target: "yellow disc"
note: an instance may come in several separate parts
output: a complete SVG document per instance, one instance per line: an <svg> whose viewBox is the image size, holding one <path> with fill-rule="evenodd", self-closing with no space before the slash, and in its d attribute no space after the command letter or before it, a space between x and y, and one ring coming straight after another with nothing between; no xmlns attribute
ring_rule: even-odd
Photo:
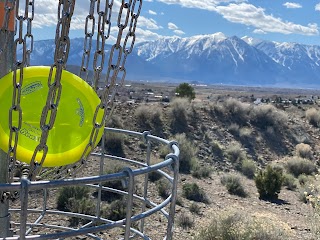
<svg viewBox="0 0 320 240"><path fill-rule="evenodd" d="M63 71L61 78L62 91L54 126L49 132L47 141L48 153L43 164L44 167L51 167L67 165L79 161L89 141L93 126L93 117L100 100L98 96L87 83L77 76L67 71ZM49 66L23 68L23 84L21 92L22 125L19 133L19 137L17 149L17 159L29 164L35 149L38 145L42 134L40 123L43 108L46 103L48 92L48 77L50 70ZM12 105L13 86L12 82L13 76L13 72L0 79L0 147L3 151L8 152L10 131L9 130L9 111ZM12 118L13 126L17 126L19 117L18 111L13 111ZM97 122L100 123L103 115L103 110L99 108ZM96 146L102 137L103 131L102 127L94 145ZM37 153L36 162L41 162L42 152ZM17 82L19 82L19 69L17 72ZM49 123L50 114L45 122ZM51 83L54 81L54 71Z"/></svg>

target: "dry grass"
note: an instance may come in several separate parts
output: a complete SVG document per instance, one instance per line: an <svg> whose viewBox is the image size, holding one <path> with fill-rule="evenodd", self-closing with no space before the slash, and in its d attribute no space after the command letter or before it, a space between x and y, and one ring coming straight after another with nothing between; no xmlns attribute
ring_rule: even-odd
<svg viewBox="0 0 320 240"><path fill-rule="evenodd" d="M246 154L241 145L237 142L232 142L229 147L225 150L225 153L227 157L236 168L239 168L242 162L246 157Z"/></svg>
<svg viewBox="0 0 320 240"><path fill-rule="evenodd" d="M255 106L250 113L250 121L256 126L262 129L266 129L271 126L272 127L279 129L283 128L287 126L288 118L287 114L285 112L278 109L274 106L269 104L265 105L263 105Z"/></svg>
<svg viewBox="0 0 320 240"><path fill-rule="evenodd" d="M196 236L196 240L233 240L239 239L252 240L256 239L261 240L280 240L290 239L290 229L287 225L282 222L277 221L273 216L271 217L267 215L260 214L254 215L247 212L236 210L230 210L221 212L212 220L208 226L200 230L199 234Z"/></svg>
<svg viewBox="0 0 320 240"><path fill-rule="evenodd" d="M247 194L242 184L240 177L234 174L226 174L221 177L221 182L227 189L230 194L236 195L242 197L246 197L247 195Z"/></svg>
<svg viewBox="0 0 320 240"><path fill-rule="evenodd" d="M195 157L196 149L193 143L189 140L187 138L185 134L177 134L179 135L175 135L174 139L179 143L180 153L179 159L180 161L179 167L179 171L183 173L190 173L192 169L193 165L195 165L196 162Z"/></svg>
<svg viewBox="0 0 320 240"><path fill-rule="evenodd" d="M310 145L303 143L299 143L301 144L297 144L295 148L295 152L297 156L303 158L312 159L313 155L313 153Z"/></svg>
<svg viewBox="0 0 320 240"><path fill-rule="evenodd" d="M188 99L182 98L176 98L171 104L170 112L170 116L171 122L170 124L172 133L187 133L188 131L188 117L190 113L191 105Z"/></svg>
<svg viewBox="0 0 320 240"><path fill-rule="evenodd" d="M294 157L288 158L286 158L286 164L285 164L287 171L296 177L297 177L302 174L308 175L312 175L313 173L317 172L317 168L315 164L311 161L310 160L295 156Z"/></svg>
<svg viewBox="0 0 320 240"><path fill-rule="evenodd" d="M320 121L320 114L318 110L314 108L311 108L306 111L306 117L310 124L316 127L319 127Z"/></svg>

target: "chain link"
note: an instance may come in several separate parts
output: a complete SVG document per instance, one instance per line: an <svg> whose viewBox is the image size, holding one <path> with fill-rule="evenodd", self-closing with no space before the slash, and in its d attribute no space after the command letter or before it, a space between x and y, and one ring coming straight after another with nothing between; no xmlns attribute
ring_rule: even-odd
<svg viewBox="0 0 320 240"><path fill-rule="evenodd" d="M30 66L30 54L32 53L34 44L34 38L32 32L32 22L34 18L34 0L29 0L28 3L27 7L26 5L27 16L26 21L27 19L27 29L26 33L24 37L24 41L26 46L26 57L25 66Z"/></svg>
<svg viewBox="0 0 320 240"><path fill-rule="evenodd" d="M24 21L27 19L28 13L28 9L26 6L21 15L19 14L20 6L20 0L15 0L15 16L17 24L16 33L17 37L14 42L13 49L13 56L14 60L12 85L13 83L12 103L9 112L9 147L7 157L9 163L9 167L8 182L13 182L14 171L17 163L16 154L19 137L19 132L21 128L22 124L22 109L20 104L21 102L21 92L23 84L23 76L24 70L23 68L26 62L27 57L26 52L26 43L23 34ZM25 5L28 6L30 0L25 0ZM21 59L16 58L21 51Z"/></svg>
<svg viewBox="0 0 320 240"><path fill-rule="evenodd" d="M114 107L114 99L119 86L123 84L126 74L125 64L127 57L132 51L135 41L135 33L138 19L142 5L142 0L132 0L126 1L122 0L117 20L118 32L116 42L112 47L109 56L109 60L107 64L107 73L104 82L104 88L99 92L99 82L105 63L105 52L106 40L110 37L111 25L111 18L114 4L114 0L90 0L90 4L89 13L86 18L85 23L85 35L82 59L80 71L80 77L88 81L88 70L92 48L93 37L96 30L97 34L96 48L93 61L94 79L92 86L98 93L101 101L96 108L92 122L93 126L90 136L90 139L83 152L80 160L74 164L54 169L56 176L53 178L60 178L69 175L74 175L85 165L90 154L94 149L100 131L104 128L105 120L111 117ZM73 13L75 4L75 0L59 0L58 11L57 10L58 20L56 28L54 62L51 67L48 79L48 94L47 99L42 111L42 115L40 121L40 127L42 131L40 141L38 145L35 149L30 163L29 174L29 179L34 180L41 170L43 161L44 161L49 150L47 145L47 141L50 131L53 127L56 117L62 90L61 80L62 70L65 69L70 49L70 42L69 33L71 20ZM23 82L23 67L30 65L30 54L33 50L33 45L32 22L34 18L34 0L25 0L25 8L23 13L19 16L20 0L16 0L16 33L17 37L14 46L14 56L15 66L13 74L13 92L12 105L9 112L9 124L10 132L8 153L10 182L13 180L13 168L16 164L16 153L18 140L22 122L22 110L20 105L21 95L21 90ZM4 17L4 22L1 31L7 28L10 12L14 8L6 1L6 13ZM22 59L17 59L18 51L22 51ZM26 33L23 37L23 26L27 26ZM95 8L97 16L97 23L96 25ZM126 34L123 33L127 30Z"/></svg>
<svg viewBox="0 0 320 240"><path fill-rule="evenodd" d="M59 0L58 11L58 21L56 29L54 61L50 69L48 80L48 87L49 89L45 106L43 107L40 123L40 127L42 131L40 141L34 152L30 162L30 166L29 179L34 180L41 170L44 161L49 150L47 144L47 140L51 129L53 128L61 95L62 89L61 80L62 70L65 69L70 49L70 42L69 33L71 20L74 10L75 0Z"/></svg>
<svg viewBox="0 0 320 240"><path fill-rule="evenodd" d="M94 11L97 0L91 0L90 3L89 13L86 18L85 23L85 36L83 53L79 76L86 81L88 81L88 76L89 72L88 70L90 58L90 55L92 47L92 43L95 27L95 20Z"/></svg>
<svg viewBox="0 0 320 240"><path fill-rule="evenodd" d="M123 84L126 74L125 64L127 57L132 51L135 40L135 33L138 17L139 17L142 5L142 0L131 0L127 2L122 0L117 20L118 32L116 42L112 47L110 51L106 77L104 83L104 87L100 93L98 84L104 67L105 53L104 48L105 44L105 40L109 38L111 26L111 18L114 1L105 0L105 9L101 8L101 1L103 0L91 0L91 6L97 1L97 13L99 17L97 27L97 44L93 62L94 76L93 89L98 92L101 102L96 108L93 119L93 128L90 135L90 139L84 150L80 161L68 166L61 167L57 169L55 178L59 178L68 175L75 176L85 165L90 154L94 149L95 144L97 140L97 136L104 126L106 119L110 118L114 109L114 99L118 88ZM80 72L87 72L88 65L83 64L90 62L87 58L87 50L85 47ZM123 34L129 23L128 32L123 40ZM120 73L123 74L122 75L118 83L117 80ZM127 46L131 39L130 47L127 50ZM134 11L138 5L138 9L136 13ZM92 9L90 7L89 17ZM85 38L85 46L87 40ZM88 62L84 62L86 58ZM123 45L120 44L123 41Z"/></svg>

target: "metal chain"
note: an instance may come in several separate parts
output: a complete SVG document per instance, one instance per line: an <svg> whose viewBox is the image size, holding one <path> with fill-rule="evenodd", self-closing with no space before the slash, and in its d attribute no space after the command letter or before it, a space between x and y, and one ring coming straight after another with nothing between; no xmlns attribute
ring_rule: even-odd
<svg viewBox="0 0 320 240"><path fill-rule="evenodd" d="M40 142L36 148L31 159L30 166L29 179L34 180L35 178L41 170L42 166L48 152L47 140L49 135L49 131L53 128L61 95L62 89L61 80L62 70L65 69L69 53L70 47L70 42L69 33L71 20L74 10L75 0L59 0L58 11L58 21L56 29L55 43L56 45L54 57L54 62L50 69L48 80L48 87L49 89L45 106L43 107L40 123L40 127L42 131L41 135ZM41 160L39 162L37 159L38 156Z"/></svg>
<svg viewBox="0 0 320 240"><path fill-rule="evenodd" d="M88 68L90 57L91 50L92 46L92 41L94 33L95 27L95 18L94 14L95 6L97 0L91 0L90 3L89 13L86 18L85 23L85 36L83 53L81 66L80 68L80 72L79 76L86 81L88 80Z"/></svg>
<svg viewBox="0 0 320 240"><path fill-rule="evenodd" d="M32 32L32 22L34 18L34 0L29 0L28 3L27 7L26 5L27 13L28 13L27 16L26 20L27 22L27 31L24 37L24 39L26 47L26 57L25 66L30 66L30 54L32 53L34 44L34 38Z"/></svg>
<svg viewBox="0 0 320 240"><path fill-rule="evenodd" d="M23 76L24 70L23 68L26 62L27 57L26 52L26 44L25 40L23 36L23 29L25 20L28 18L28 10L29 0L25 0L25 9L20 16L19 14L20 6L20 0L16 0L15 5L16 31L17 37L14 42L13 53L14 60L13 73L13 82L12 80L13 87L12 102L11 107L9 110L9 147L7 157L9 163L9 167L8 182L12 182L16 165L16 154L19 136L19 132L21 128L22 124L22 109L20 104L21 100L21 92L23 84ZM18 60L17 56L19 51L22 51L22 58Z"/></svg>
<svg viewBox="0 0 320 240"><path fill-rule="evenodd" d="M123 0L122 1L117 20L118 32L116 43L112 46L109 57L107 73L104 84L104 89L99 95L101 102L96 108L93 119L93 128L90 135L90 139L84 150L80 161L68 166L61 167L57 169L55 178L59 178L68 175L75 176L81 168L85 165L90 154L94 149L98 134L104 126L105 122L112 114L114 107L114 99L119 86L123 84L126 74L125 64L127 57L132 51L135 41L135 33L138 17L139 17L142 5L142 0L131 0L127 2ZM104 52L105 40L109 38L111 25L111 18L113 3L113 1L106 0L105 6L105 10L101 9L101 1L98 0L97 9L97 12L99 16L98 25L97 46L94 58L93 65L95 73L94 88L97 92L98 88L98 82L100 78L104 63ZM129 22L130 24L122 46L121 43L124 31L127 27ZM87 66L82 66L80 71L86 71ZM117 81L120 72L122 75L119 82ZM130 48L126 47L131 40ZM91 0L91 6L96 0ZM137 7L137 12L134 11Z"/></svg>
<svg viewBox="0 0 320 240"><path fill-rule="evenodd" d="M90 135L90 139L84 150L80 161L72 165L59 168L55 179L70 173L76 174L79 169L86 163L88 157L93 150L96 142L99 131L104 127L105 120L111 116L113 109L113 103L118 87L122 85L126 75L125 65L127 57L132 51L135 41L135 32L138 19L142 5L142 0L131 0L127 2L123 0L118 14L117 25L119 29L116 42L111 49L107 68L108 67L103 90L99 95L101 102L96 108L93 119L93 128ZM40 125L42 132L40 141L33 154L30 165L29 179L34 180L41 170L42 164L45 159L48 152L47 140L49 135L49 131L53 128L62 91L61 78L62 71L65 67L67 61L70 48L70 41L69 34L71 18L74 10L75 0L59 0L58 13L58 21L56 29L54 62L51 67L48 79L48 86L49 90L47 100L42 112L42 116L40 121ZM16 164L16 153L19 134L22 123L22 110L20 105L21 93L21 89L23 81L23 67L30 65L30 54L33 48L32 21L34 17L34 0L25 0L25 8L24 15L18 15L20 2L16 0L17 39L15 41L14 53L15 65L13 76L13 91L12 106L9 112L9 125L10 129L8 159L10 163L9 168L10 179L13 180L13 169ZM96 24L95 23L94 11L97 5L98 22L97 27L97 43L93 61L94 77L93 88L97 91L100 78L104 67L105 57L105 42L110 35L112 10L114 2L113 0L105 0L105 9L101 8L101 0L90 0L90 6L89 13L86 19L85 30L84 50L80 72L80 78L83 74L87 80L88 75L88 67L92 44L92 39L95 33ZM19 48L22 52L22 59L18 60L16 55ZM23 29L24 21L27 21L27 30L23 38ZM121 44L125 29L129 26L129 27L122 46ZM7 7L5 17L7 20L9 12L12 8ZM1 30L8 24L6 20ZM134 11L137 5L137 12ZM8 0L6 0L6 7L8 3ZM39 163L37 158L41 158ZM122 76L118 77L121 72ZM120 79L119 83L116 79Z"/></svg>

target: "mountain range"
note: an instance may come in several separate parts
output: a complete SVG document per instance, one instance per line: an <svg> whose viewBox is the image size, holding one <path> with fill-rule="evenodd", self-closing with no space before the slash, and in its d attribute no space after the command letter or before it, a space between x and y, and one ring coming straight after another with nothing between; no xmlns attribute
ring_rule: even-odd
<svg viewBox="0 0 320 240"><path fill-rule="evenodd" d="M315 87L320 86L320 46L285 42L281 43L244 37L240 38L236 36L228 37L221 32L209 35L200 35L187 38L173 37L164 37L154 41L140 43L135 45L134 51L128 57L126 66L127 72L126 79L131 80L193 82L208 84L221 84L263 86ZM42 40L34 42L34 48L31 58L31 65L52 65L55 44L53 40ZM77 38L71 40L71 44L68 65L81 66L84 39ZM111 46L107 45L105 52L108 58ZM92 66L92 56L88 66ZM95 42L93 42L93 53L95 50ZM106 57L105 65L109 61Z"/></svg>

